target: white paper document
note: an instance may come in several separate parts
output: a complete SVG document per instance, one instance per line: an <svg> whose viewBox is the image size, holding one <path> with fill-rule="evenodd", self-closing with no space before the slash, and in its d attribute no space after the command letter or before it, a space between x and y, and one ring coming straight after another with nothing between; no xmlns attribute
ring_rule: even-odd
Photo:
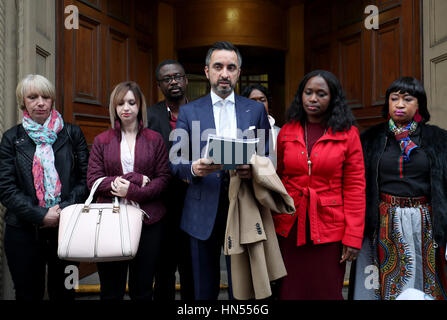
<svg viewBox="0 0 447 320"><path fill-rule="evenodd" d="M255 154L257 145L259 138L249 139L238 139L228 138L210 134L208 137L207 144L205 150L205 158L212 160L214 164L223 164L225 170L234 169L237 165L248 164L253 154Z"/></svg>

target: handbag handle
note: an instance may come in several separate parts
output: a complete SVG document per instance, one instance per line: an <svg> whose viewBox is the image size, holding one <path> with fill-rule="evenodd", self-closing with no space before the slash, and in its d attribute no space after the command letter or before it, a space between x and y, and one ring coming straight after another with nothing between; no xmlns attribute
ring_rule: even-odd
<svg viewBox="0 0 447 320"><path fill-rule="evenodd" d="M89 212L90 208L90 205L93 199L95 193L100 184L106 177L101 177L96 180L93 185L90 193L89 196L84 204L84 206L82 212ZM113 212L115 213L119 213L120 211L120 209L118 197L115 196L114 198L113 207Z"/></svg>

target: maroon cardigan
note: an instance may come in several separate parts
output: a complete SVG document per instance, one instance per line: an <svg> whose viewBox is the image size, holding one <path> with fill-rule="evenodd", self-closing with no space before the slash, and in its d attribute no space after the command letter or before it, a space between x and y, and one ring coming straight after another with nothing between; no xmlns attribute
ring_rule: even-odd
<svg viewBox="0 0 447 320"><path fill-rule="evenodd" d="M99 186L96 192L98 196L97 202L113 202L113 196L111 193L111 183L116 177L121 176L131 182L128 191L126 198L137 202L144 211L149 214L150 218L145 217L144 224L152 224L160 220L164 215L166 210L161 200L161 194L166 189L170 175L168 160L168 153L164 142L160 134L149 129L140 127L139 131L136 137L135 152L134 171L123 176L120 154L121 131L118 121L116 127L117 128L108 130L95 137L93 146L90 155L87 174L87 183L90 190L97 178L106 177ZM144 174L151 180L145 187L141 187Z"/></svg>

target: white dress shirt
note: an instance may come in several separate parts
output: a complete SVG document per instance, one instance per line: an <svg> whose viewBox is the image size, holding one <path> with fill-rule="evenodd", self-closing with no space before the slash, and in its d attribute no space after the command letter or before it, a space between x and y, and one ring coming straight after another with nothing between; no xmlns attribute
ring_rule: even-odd
<svg viewBox="0 0 447 320"><path fill-rule="evenodd" d="M216 129L216 133L218 136L222 136L230 138L237 138L237 124L235 106L235 98L234 91L225 99L223 99L216 94L211 90L211 94L210 92L213 107L213 111ZM221 114L223 111L225 115L224 120L225 121L224 126L222 126L221 119ZM224 107L227 110L223 110Z"/></svg>
<svg viewBox="0 0 447 320"><path fill-rule="evenodd" d="M270 115L268 115L268 118L271 129L271 134L272 132L271 139L271 144L273 148L270 150L274 151L276 150L276 146L277 138L279 132L278 127L275 126L275 119Z"/></svg>
<svg viewBox="0 0 447 320"><path fill-rule="evenodd" d="M216 128L216 135L231 138L237 138L237 123L235 107L235 98L234 91L225 99L223 99L216 94L211 90L210 95L212 100L214 120ZM226 108L225 113L224 122L225 120L225 128L222 128L221 119L222 108ZM194 172L191 165L191 172L193 176L197 176Z"/></svg>

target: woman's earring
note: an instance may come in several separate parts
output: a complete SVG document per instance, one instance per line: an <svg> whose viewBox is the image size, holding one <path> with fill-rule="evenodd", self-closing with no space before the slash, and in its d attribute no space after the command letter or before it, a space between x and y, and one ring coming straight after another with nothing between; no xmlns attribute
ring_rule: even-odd
<svg viewBox="0 0 447 320"><path fill-rule="evenodd" d="M418 123L422 121L422 118L419 112L419 110L417 110L414 116L414 121L418 122Z"/></svg>

